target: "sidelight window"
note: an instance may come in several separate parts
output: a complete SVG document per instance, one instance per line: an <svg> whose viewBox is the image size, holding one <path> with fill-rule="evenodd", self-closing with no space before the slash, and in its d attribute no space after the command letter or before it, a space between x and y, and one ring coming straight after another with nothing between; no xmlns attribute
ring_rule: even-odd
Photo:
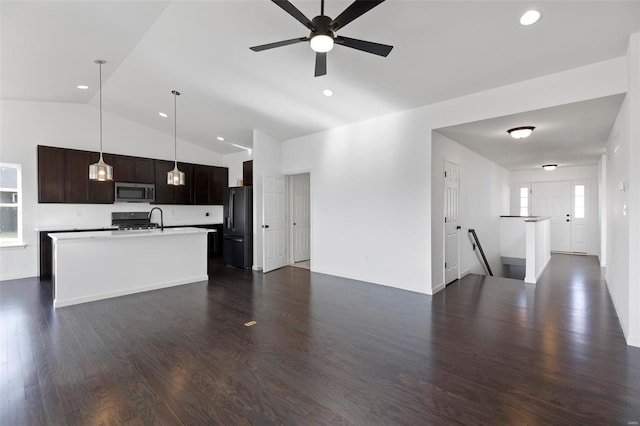
<svg viewBox="0 0 640 426"><path fill-rule="evenodd" d="M520 190L520 216L529 216L529 188L527 187L521 187Z"/></svg>
<svg viewBox="0 0 640 426"><path fill-rule="evenodd" d="M22 245L22 211L21 188L21 166L13 164L0 163L0 246Z"/></svg>

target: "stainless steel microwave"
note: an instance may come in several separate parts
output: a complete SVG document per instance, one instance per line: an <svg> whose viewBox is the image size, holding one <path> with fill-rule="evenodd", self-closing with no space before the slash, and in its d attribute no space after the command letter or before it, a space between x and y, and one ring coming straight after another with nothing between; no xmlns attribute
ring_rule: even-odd
<svg viewBox="0 0 640 426"><path fill-rule="evenodd" d="M127 183L117 182L115 184L115 202L133 202L150 203L155 201L155 185L153 184Z"/></svg>

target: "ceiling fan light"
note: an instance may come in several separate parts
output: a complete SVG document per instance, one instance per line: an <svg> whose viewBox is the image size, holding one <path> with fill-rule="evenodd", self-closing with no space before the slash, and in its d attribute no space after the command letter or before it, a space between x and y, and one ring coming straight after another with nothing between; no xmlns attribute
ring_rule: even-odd
<svg viewBox="0 0 640 426"><path fill-rule="evenodd" d="M310 45L313 51L321 53L331 51L334 45L334 41L332 37L328 35L323 34L319 34L312 37L310 41Z"/></svg>
<svg viewBox="0 0 640 426"><path fill-rule="evenodd" d="M547 164L542 166L545 171L551 171L556 169L558 165L556 164Z"/></svg>
<svg viewBox="0 0 640 426"><path fill-rule="evenodd" d="M515 139L523 139L531 135L531 134L535 128L534 126L522 126L524 127L520 127L509 129L507 132Z"/></svg>

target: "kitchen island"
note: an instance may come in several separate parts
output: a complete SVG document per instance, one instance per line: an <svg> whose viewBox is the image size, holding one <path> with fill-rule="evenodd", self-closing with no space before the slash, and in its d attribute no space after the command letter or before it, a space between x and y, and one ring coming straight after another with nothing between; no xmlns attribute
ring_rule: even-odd
<svg viewBox="0 0 640 426"><path fill-rule="evenodd" d="M207 235L210 230L188 227L180 228L139 230L56 233L50 234L53 244L53 274L54 304L55 308L184 284L207 280Z"/></svg>

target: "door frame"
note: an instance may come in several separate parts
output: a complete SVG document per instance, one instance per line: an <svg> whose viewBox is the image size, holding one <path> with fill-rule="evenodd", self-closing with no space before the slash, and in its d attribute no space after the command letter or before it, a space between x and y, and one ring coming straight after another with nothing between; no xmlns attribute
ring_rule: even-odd
<svg viewBox="0 0 640 426"><path fill-rule="evenodd" d="M291 265L295 263L294 245L293 210L293 190L294 190L292 182L294 177L302 175L308 175L309 179L309 217L310 225L309 234L310 256L309 260L311 265L312 257L313 237L312 226L313 220L312 197L312 179L310 171L303 171L290 174L285 174L286 178L286 191L287 217L288 225L286 228L288 233L287 238L287 254L288 264Z"/></svg>
<svg viewBox="0 0 640 426"><path fill-rule="evenodd" d="M443 191L442 195L443 199L443 209L442 236L443 240L442 245L442 276L443 280L442 284L445 288L449 283L446 282L446 269L445 265L446 257L446 242L447 238L446 231L446 223L443 218L446 218L446 182L444 178L445 164L450 163L456 165L458 169L458 225L459 227L461 218L460 214L461 173L461 162L448 157L444 155L442 163L443 167L441 175L443 179L442 184ZM462 228L460 227L459 232L457 232L457 249L456 253L457 271L457 278L458 280L462 278L460 260L461 259L460 244Z"/></svg>

